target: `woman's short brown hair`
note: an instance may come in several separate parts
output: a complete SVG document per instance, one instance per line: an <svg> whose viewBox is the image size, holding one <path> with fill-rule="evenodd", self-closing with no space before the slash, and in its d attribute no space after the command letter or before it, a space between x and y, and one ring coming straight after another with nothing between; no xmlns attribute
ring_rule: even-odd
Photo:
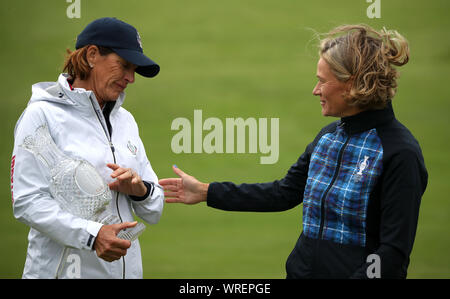
<svg viewBox="0 0 450 299"><path fill-rule="evenodd" d="M320 40L319 54L329 65L332 71L339 81L345 82L352 80L350 92L345 96L350 105L355 105L362 109L377 109L384 108L389 100L393 98L396 92L398 73L394 66L401 66L407 63L409 59L409 49L407 40L396 31L389 31L384 28L379 32L366 25L344 25L336 28L329 32L324 39Z"/></svg>
<svg viewBox="0 0 450 299"><path fill-rule="evenodd" d="M87 60L86 54L88 49L91 45L87 45L83 47L74 51L67 49L67 56L64 63L63 72L67 72L73 81L76 77L82 80L86 80L89 76L91 69ZM114 52L113 50L107 47L97 46L99 50L100 55L104 56Z"/></svg>

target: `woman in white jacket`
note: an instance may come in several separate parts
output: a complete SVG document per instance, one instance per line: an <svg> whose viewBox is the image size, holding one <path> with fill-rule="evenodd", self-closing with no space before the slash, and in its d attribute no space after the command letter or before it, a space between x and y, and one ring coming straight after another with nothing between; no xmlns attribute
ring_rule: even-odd
<svg viewBox="0 0 450 299"><path fill-rule="evenodd" d="M159 66L143 54L142 45L139 34L133 26L113 18L103 18L91 22L78 36L75 51L69 53L64 69L69 74L61 74L56 82L44 82L33 85L31 100L16 124L11 176L11 184L14 216L31 227L28 238L29 242L23 278L142 278L142 262L139 242L120 239L115 235L123 229L135 226L133 212L150 225L158 222L163 209L164 195L157 184L158 180L148 160L133 116L121 106L125 98L124 90L134 79L135 72L146 77L155 77L159 71ZM37 128L46 125L55 144L67 156L81 158L92 164L107 183L112 191L112 213L118 217L122 223L107 225L75 216L62 209L50 193L49 174L34 155L21 146L25 137L34 134Z"/></svg>

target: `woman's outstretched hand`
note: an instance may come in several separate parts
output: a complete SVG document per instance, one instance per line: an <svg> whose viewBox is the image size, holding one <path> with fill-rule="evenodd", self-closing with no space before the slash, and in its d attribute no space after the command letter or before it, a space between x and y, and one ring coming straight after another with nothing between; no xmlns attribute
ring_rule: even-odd
<svg viewBox="0 0 450 299"><path fill-rule="evenodd" d="M173 170L180 178L168 178L159 180L159 184L164 188L164 193L167 203L177 203L192 204L196 204L203 201L206 201L209 184L203 183L197 180L196 178L185 173L174 165Z"/></svg>

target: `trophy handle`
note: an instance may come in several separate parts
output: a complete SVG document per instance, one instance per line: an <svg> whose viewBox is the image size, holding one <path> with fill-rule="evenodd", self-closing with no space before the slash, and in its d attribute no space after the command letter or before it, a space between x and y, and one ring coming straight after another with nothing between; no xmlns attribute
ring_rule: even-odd
<svg viewBox="0 0 450 299"><path fill-rule="evenodd" d="M135 227L127 228L120 231L117 235L117 237L121 239L133 241L135 240L142 234L146 227L143 223L138 223ZM120 219L116 216L111 214L101 220L100 222L107 225L121 223Z"/></svg>
<svg viewBox="0 0 450 299"><path fill-rule="evenodd" d="M137 223L137 225L135 227L127 228L123 230L120 231L117 235L117 237L122 239L127 240L133 241L135 240L142 234L146 227L143 223Z"/></svg>

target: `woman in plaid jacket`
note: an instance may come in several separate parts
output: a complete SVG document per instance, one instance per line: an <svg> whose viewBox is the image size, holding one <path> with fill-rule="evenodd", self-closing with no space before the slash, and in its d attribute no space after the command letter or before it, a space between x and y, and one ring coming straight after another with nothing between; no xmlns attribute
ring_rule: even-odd
<svg viewBox="0 0 450 299"><path fill-rule="evenodd" d="M397 32L384 30L378 32L365 25L338 26L321 42L317 70L318 82L312 93L319 97L323 115L341 118L324 127L282 179L267 183L238 185L228 182L204 184L174 167L174 171L181 177L177 179L164 179L159 182L166 188L166 202L194 203L207 200L208 206L224 210L237 211L281 211L293 208L303 202L303 230L286 263L287 278L405 278L416 231L421 198L427 185L427 173L419 144L407 128L395 118L391 101L395 94L397 73L394 67L406 64L409 58L408 42ZM374 270L372 257L380 264Z"/></svg>

